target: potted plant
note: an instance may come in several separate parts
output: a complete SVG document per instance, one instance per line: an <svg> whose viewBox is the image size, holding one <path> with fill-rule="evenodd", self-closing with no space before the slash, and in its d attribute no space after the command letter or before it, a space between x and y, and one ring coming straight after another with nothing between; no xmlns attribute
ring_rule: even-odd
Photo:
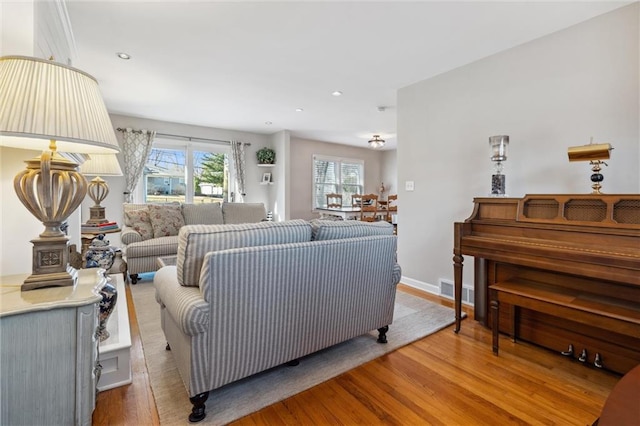
<svg viewBox="0 0 640 426"><path fill-rule="evenodd" d="M266 147L264 147L257 151L257 156L258 164L275 164L276 155L274 150L270 148Z"/></svg>

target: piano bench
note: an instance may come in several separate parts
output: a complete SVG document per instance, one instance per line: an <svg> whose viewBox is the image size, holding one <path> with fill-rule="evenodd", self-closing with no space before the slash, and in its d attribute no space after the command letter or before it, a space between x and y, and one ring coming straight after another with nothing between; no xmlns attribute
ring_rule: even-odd
<svg viewBox="0 0 640 426"><path fill-rule="evenodd" d="M518 311L520 307L617 333L636 338L640 338L640 305L636 302L613 297L584 292L574 289L560 287L524 279L515 279L496 283L489 286L489 294L492 317L492 347L494 354L498 355L499 349L499 315L500 303L512 304L514 309L511 318L511 336L514 343L517 339L517 325Z"/></svg>

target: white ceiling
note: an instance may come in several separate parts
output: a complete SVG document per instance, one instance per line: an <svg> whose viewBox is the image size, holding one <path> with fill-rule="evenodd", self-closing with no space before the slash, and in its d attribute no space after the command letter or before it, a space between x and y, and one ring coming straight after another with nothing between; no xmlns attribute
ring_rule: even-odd
<svg viewBox="0 0 640 426"><path fill-rule="evenodd" d="M204 1L123 1L67 0L67 6L78 54L74 65L98 78L109 112L158 120L267 134L286 129L295 137L362 146L376 133L388 141L386 148L396 148L396 91L401 88L610 11L630 2L536 2L495 2L309 1L288 2ZM117 58L115 52L126 52L133 57L127 61ZM331 95L336 89L344 93L339 98Z"/></svg>

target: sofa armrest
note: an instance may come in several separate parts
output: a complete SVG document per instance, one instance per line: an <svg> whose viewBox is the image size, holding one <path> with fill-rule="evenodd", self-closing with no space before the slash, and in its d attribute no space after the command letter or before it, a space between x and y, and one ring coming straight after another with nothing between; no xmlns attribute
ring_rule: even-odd
<svg viewBox="0 0 640 426"><path fill-rule="evenodd" d="M123 226L121 233L121 242L126 245L137 242L143 241L142 237L136 230L130 227Z"/></svg>
<svg viewBox="0 0 640 426"><path fill-rule="evenodd" d="M182 332L188 335L193 336L206 331L208 327L209 318L208 317L209 307L203 298L199 288L197 287L186 287L179 285L177 278L177 270L176 266L165 266L156 272L154 278L154 285L156 289L156 299L161 305L165 307L171 316L179 326Z"/></svg>
<svg viewBox="0 0 640 426"><path fill-rule="evenodd" d="M400 265L396 263L393 268L393 282L396 286L400 281L402 276L402 271Z"/></svg>

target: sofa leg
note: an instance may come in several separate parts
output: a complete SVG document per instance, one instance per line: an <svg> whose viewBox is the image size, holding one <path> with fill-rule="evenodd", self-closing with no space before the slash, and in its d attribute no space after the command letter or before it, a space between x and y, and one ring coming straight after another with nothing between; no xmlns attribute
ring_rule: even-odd
<svg viewBox="0 0 640 426"><path fill-rule="evenodd" d="M131 283L135 285L138 281L138 274L130 274Z"/></svg>
<svg viewBox="0 0 640 426"><path fill-rule="evenodd" d="M377 341L379 343L387 343L387 339L386 334L389 329L389 327L387 326L383 326L385 327L378 328L379 335Z"/></svg>
<svg viewBox="0 0 640 426"><path fill-rule="evenodd" d="M209 392L201 393L193 397L190 397L190 401L193 405L192 411L188 418L189 422L193 423L198 422L204 419L206 415L205 410L205 402L208 398Z"/></svg>
<svg viewBox="0 0 640 426"><path fill-rule="evenodd" d="M291 366L290 367L299 365L300 362L299 359L295 359L287 362L287 366Z"/></svg>

